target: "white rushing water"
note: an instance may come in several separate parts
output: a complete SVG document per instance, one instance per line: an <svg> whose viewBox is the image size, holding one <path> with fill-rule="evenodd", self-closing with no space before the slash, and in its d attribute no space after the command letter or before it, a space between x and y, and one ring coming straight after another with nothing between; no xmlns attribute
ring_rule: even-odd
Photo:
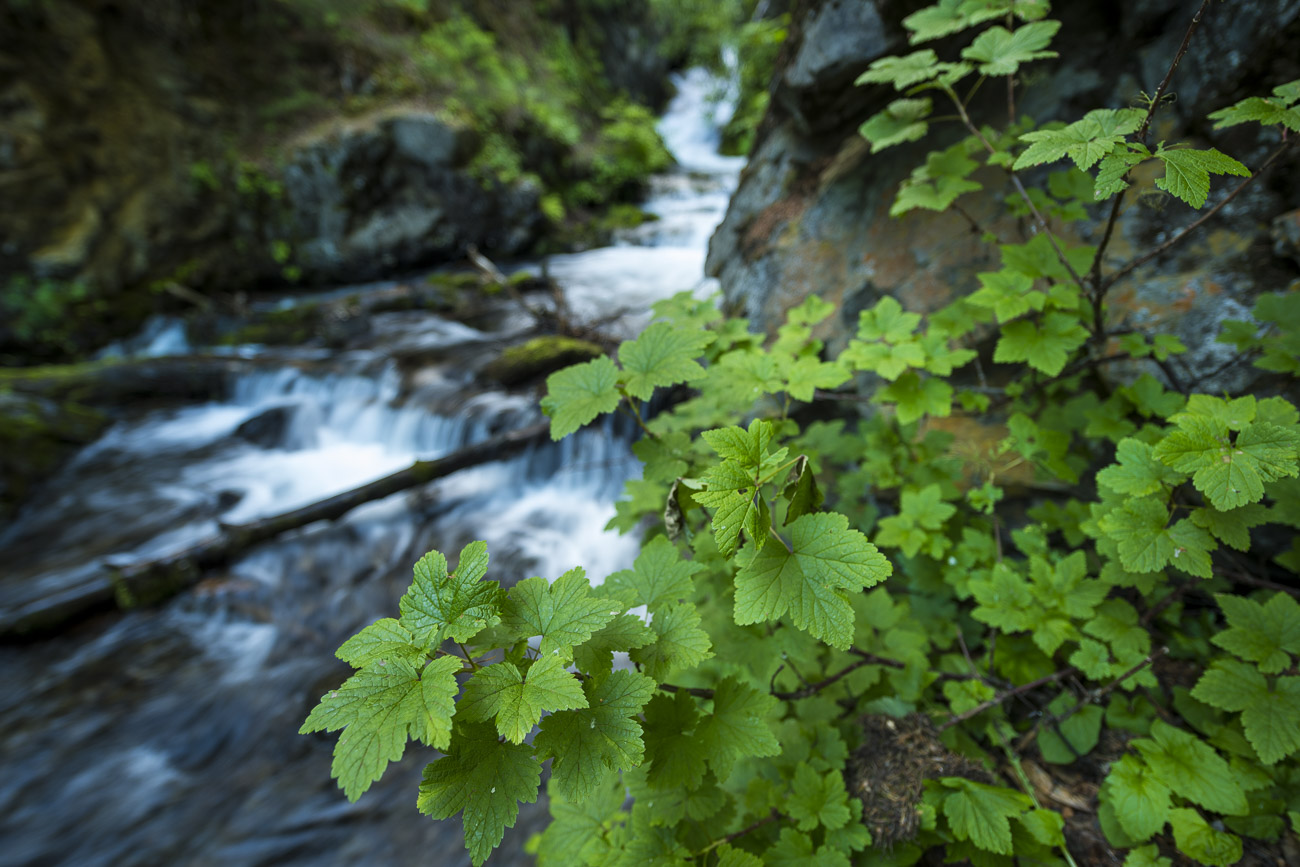
<svg viewBox="0 0 1300 867"><path fill-rule="evenodd" d="M328 777L333 738L303 738L295 730L320 693L347 674L332 655L342 640L376 617L393 615L415 559L434 546L450 558L470 539L486 539L492 558L492 577L508 583L537 573L552 579L578 565L595 581L632 564L638 539L604 530L625 481L640 472L625 431L610 419L561 442L458 473L426 489L362 506L335 523L312 525L259 546L160 608L125 613L31 648L0 648L0 709L8 728L0 744L0 833L6 841L0 864L200 864L465 863L458 822L434 824L417 816L411 804L422 761L412 755L355 805L348 804ZM149 412L121 423L75 459L0 537L8 597L76 587L100 574L100 560L124 563L193 545L229 524L283 512L540 418L535 394L483 389L472 370L504 337L420 312L389 314L372 344L335 357L245 347L257 366L237 376L225 401ZM707 239L722 217L742 161L717 156L716 82L698 70L678 79L679 92L659 127L681 167L655 180L645 208L659 217L607 248L551 259L548 271L563 285L571 308L592 320L628 309L632 328L647 318L649 304L683 290L707 296L715 287L702 276ZM146 356L191 351L189 339L176 321L159 320L113 352ZM531 807L496 862L519 863L523 833L541 820ZM413 372L405 359L414 351L435 359Z"/></svg>

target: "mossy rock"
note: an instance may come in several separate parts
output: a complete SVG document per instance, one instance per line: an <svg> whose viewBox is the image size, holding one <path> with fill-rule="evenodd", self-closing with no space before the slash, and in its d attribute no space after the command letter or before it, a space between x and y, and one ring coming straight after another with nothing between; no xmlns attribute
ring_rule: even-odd
<svg viewBox="0 0 1300 867"><path fill-rule="evenodd" d="M322 326L325 318L320 304L304 304L253 315L254 320L218 338L219 345L243 345L248 344L271 345L300 345L316 337Z"/></svg>
<svg viewBox="0 0 1300 867"><path fill-rule="evenodd" d="M569 365L587 361L604 355L602 348L591 342L563 336L549 335L534 338L524 343L508 347L495 359L483 368L482 373L484 377L509 387L519 385L540 378Z"/></svg>
<svg viewBox="0 0 1300 867"><path fill-rule="evenodd" d="M0 395L0 520L10 518L39 482L51 474L80 447L96 439L110 422L104 414L75 403L61 403L45 397L2 391Z"/></svg>

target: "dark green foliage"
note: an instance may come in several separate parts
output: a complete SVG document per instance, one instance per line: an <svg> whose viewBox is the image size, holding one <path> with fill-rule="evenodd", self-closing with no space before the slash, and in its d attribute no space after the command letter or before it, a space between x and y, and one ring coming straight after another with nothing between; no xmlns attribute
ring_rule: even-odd
<svg viewBox="0 0 1300 867"><path fill-rule="evenodd" d="M1106 293L1136 265L1108 274L1098 249L1068 241L1042 215L1039 204L1084 220L1097 190L1123 196L1126 165L1161 160L1165 174L1156 185L1198 208L1215 176L1247 174L1244 166L1213 150L1149 147L1137 138L1150 119L1120 110L1089 114L1070 126L1037 129L1028 121L1000 134L968 118L954 83L978 75L1014 75L1021 66L1050 58L1055 27L1042 0L945 0L906 19L915 42L983 28L957 60L941 62L936 53L875 64L873 77L950 101L970 138L932 154L899 190L895 210L946 209L970 189L973 165L1002 168L985 179L1009 183L1036 231L1000 248L980 290L924 317L888 297L861 313L856 335L837 356L813 335L835 309L814 297L792 310L771 341L684 293L654 307L658 322L604 357L551 374L542 406L558 439L608 413L626 412L642 426L643 479L631 483L610 526L648 536L634 567L591 587L578 569L551 583L531 578L501 598L475 569L473 581L438 570L422 592L450 600L493 598L450 647L433 638L392 647L392 660L459 666L465 695L445 718L440 707L433 720L454 728L449 755L429 765L421 809L443 818L463 810L467 844L477 865L513 823L518 803L537 798L540 761L552 760L551 825L534 841L542 865L911 864L923 857L981 864L1076 864L1079 833L1126 851L1128 864L1169 864L1175 855L1216 866L1236 863L1246 845L1271 846L1300 822L1300 550L1277 546L1300 525L1300 414L1285 390L1295 385L1294 295L1263 296L1255 314L1267 327L1230 325L1223 339L1259 355L1282 394L1188 394L1164 387L1158 363L1185 350L1170 336L1133 334ZM932 99L893 106L864 128L877 150L927 133ZM1014 168L1070 159L1078 172L1026 190ZM834 407L861 400L868 412L808 423L830 395L852 379L865 393L839 392ZM1060 811L1066 778L1100 788L1085 810ZM643 407L659 388L676 388L686 398L652 419ZM1228 120L1276 120L1279 107L1246 106ZM952 416L960 430L994 432L965 441L931 427ZM626 651L631 667L613 665L612 653Z"/></svg>

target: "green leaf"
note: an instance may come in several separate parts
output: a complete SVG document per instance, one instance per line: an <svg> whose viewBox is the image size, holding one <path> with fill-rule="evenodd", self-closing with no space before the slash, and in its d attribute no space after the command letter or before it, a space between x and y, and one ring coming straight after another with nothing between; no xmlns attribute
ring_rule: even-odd
<svg viewBox="0 0 1300 867"><path fill-rule="evenodd" d="M1220 419L1186 414L1177 419L1179 429L1172 432L1156 446L1154 455L1181 472L1193 472L1193 485L1204 494L1216 509L1227 511L1263 499L1265 483L1297 474L1296 456L1298 439L1295 433L1281 426L1265 423L1248 424L1237 436L1235 442L1230 441L1228 425Z"/></svg>
<svg viewBox="0 0 1300 867"><path fill-rule="evenodd" d="M1097 474L1098 483L1118 493L1134 497L1143 497L1175 486L1185 478L1156 458L1152 446L1139 440L1126 438L1119 442L1116 451L1117 465L1108 466Z"/></svg>
<svg viewBox="0 0 1300 867"><path fill-rule="evenodd" d="M940 1L910 15L903 20L904 27L911 31L910 42L914 44L939 38L968 28L987 21L1003 17L1014 7L1020 7L1020 17L1032 16L1027 19L1032 20L1045 14L1046 3L1041 0L1034 2L971 2L967 0L938 0ZM1028 11L1035 6L1038 14Z"/></svg>
<svg viewBox="0 0 1300 867"><path fill-rule="evenodd" d="M898 343L908 340L920 324L921 316L915 313L905 312L899 302L891 296L886 295L880 299L874 307L860 312L857 335L858 339L865 341L885 340L890 343Z"/></svg>
<svg viewBox="0 0 1300 867"><path fill-rule="evenodd" d="M937 781L952 790L943 802L943 811L957 840L969 840L980 849L1002 855L1011 855L1013 851L1010 820L1033 808L1033 801L1027 796L1006 788L987 785L959 777L945 777Z"/></svg>
<svg viewBox="0 0 1300 867"><path fill-rule="evenodd" d="M1300 79L1274 88L1272 98L1251 97L1242 100L1232 106L1209 114L1209 118L1216 121L1215 130L1248 122L1257 122L1263 125L1282 125L1294 132L1300 132L1300 108L1294 105L1300 97Z"/></svg>
<svg viewBox="0 0 1300 867"><path fill-rule="evenodd" d="M620 809L626 796L625 786L617 774L606 773L593 794L580 803L572 802L562 797L554 787L548 789L549 809L552 821L538 838L537 863L543 867L565 867L596 861L610 846L605 836L609 823L626 816Z"/></svg>
<svg viewBox="0 0 1300 867"><path fill-rule="evenodd" d="M578 567L567 572L552 583L541 577L530 578L516 584L508 593L502 612L502 619L507 626L517 631L520 637L542 636L539 652L548 656L557 649L565 651L584 642L621 612L621 608L615 610L608 599L595 596L582 568Z"/></svg>
<svg viewBox="0 0 1300 867"><path fill-rule="evenodd" d="M901 184L889 215L897 217L910 210L920 208L936 211L945 211L962 193L982 190L980 183L968 180L968 176L978 168L979 164L968 157L965 142L960 142L946 149L932 152L928 155L925 163L913 170L910 177Z"/></svg>
<svg viewBox="0 0 1300 867"><path fill-rule="evenodd" d="M1131 753L1113 764L1104 784L1104 798L1114 806L1116 817L1124 831L1138 842L1145 841L1162 829L1167 821L1171 805L1171 790L1152 769Z"/></svg>
<svg viewBox="0 0 1300 867"><path fill-rule="evenodd" d="M744 469L757 470L767 454L773 433L771 424L762 420L754 419L747 429L735 426L702 431L701 436L722 459L734 461Z"/></svg>
<svg viewBox="0 0 1300 867"><path fill-rule="evenodd" d="M664 606L689 600L694 594L693 576L703 569L700 564L683 559L675 545L663 536L659 536L643 546L632 570L625 570L612 574L606 579L605 586L616 593L627 593L631 605L644 605L654 612Z"/></svg>
<svg viewBox="0 0 1300 867"><path fill-rule="evenodd" d="M401 661L415 667L427 658L425 650L416 644L413 635L395 619L383 618L371 624L343 644L336 653L337 657L358 669L384 660Z"/></svg>
<svg viewBox="0 0 1300 867"><path fill-rule="evenodd" d="M634 340L622 343L619 349L619 361L624 370L623 385L628 394L640 400L649 400L656 387L678 384L702 375L705 371L696 360L713 340L713 335L705 331L684 329L668 323L657 323L651 325Z"/></svg>
<svg viewBox="0 0 1300 867"><path fill-rule="evenodd" d="M790 828L783 828L780 833L777 843L764 853L764 862L770 867L850 867L850 860L844 853L825 845L815 849L813 841L805 834Z"/></svg>
<svg viewBox="0 0 1300 867"><path fill-rule="evenodd" d="M1100 529L1117 542L1121 561L1125 569L1134 572L1154 572L1164 567L1172 559L1175 547L1166 529L1169 516L1167 507L1157 500L1150 497L1130 500L1099 522Z"/></svg>
<svg viewBox="0 0 1300 867"><path fill-rule="evenodd" d="M350 801L355 801L383 774L388 762L400 760L409 736L441 749L446 748L451 732L451 717L454 712L453 700L458 690L454 675L461 669L461 660L445 657L431 663L421 671L402 660L380 661L356 673L339 688L324 695L300 728L299 733L345 729L335 746L332 772Z"/></svg>
<svg viewBox="0 0 1300 867"><path fill-rule="evenodd" d="M735 619L738 624L749 624L777 618L789 611L794 625L840 649L847 649L853 638L853 612L846 593L862 590L883 580L892 572L892 566L860 532L848 529L848 519L836 513L804 515L790 525L790 550L777 541L759 551L736 575Z"/></svg>
<svg viewBox="0 0 1300 867"><path fill-rule="evenodd" d="M1234 834L1214 830L1194 808L1179 808L1171 811L1170 822L1175 842L1179 850L1201 863L1213 867L1228 867L1240 861L1243 855L1242 840Z"/></svg>
<svg viewBox="0 0 1300 867"><path fill-rule="evenodd" d="M1010 75L1015 73L1021 64L1040 59L1056 58L1058 52L1044 50L1062 25L1057 21L1044 20L1022 25L1012 32L1001 26L991 27L980 34L969 47L962 50L961 57L978 62L977 70L984 75Z"/></svg>
<svg viewBox="0 0 1300 867"><path fill-rule="evenodd" d="M656 639L656 633L649 628L640 617L630 614L622 614L591 635L589 639L573 649L574 664L581 670L590 674L609 673L612 669L613 653L630 651L648 645Z"/></svg>
<svg viewBox="0 0 1300 867"><path fill-rule="evenodd" d="M1300 655L1300 603L1286 593L1278 592L1264 605L1250 599L1226 594L1216 594L1216 599L1225 615L1229 628L1213 636L1212 640L1215 644L1244 659L1258 664L1259 670L1267 674L1281 672L1291 665L1289 653Z"/></svg>
<svg viewBox="0 0 1300 867"><path fill-rule="evenodd" d="M907 371L887 387L878 390L873 400L880 403L891 403L896 405L897 416L900 423L909 424L925 416L946 417L950 415L953 395L953 388L942 379L934 377L923 378L914 371Z"/></svg>
<svg viewBox="0 0 1300 867"><path fill-rule="evenodd" d="M886 83L893 84L897 90L903 90L914 84L934 78L955 64L940 64L934 51L927 49L914 52L904 57L887 56L872 62L869 68L856 79L855 84L860 85L871 83Z"/></svg>
<svg viewBox="0 0 1300 867"><path fill-rule="evenodd" d="M654 696L645 709L644 741L646 757L650 765L646 778L652 786L664 789L684 787L690 789L697 788L702 781L707 767L708 754L705 746L693 735L700 716L695 701L686 691L682 690L672 695L661 693Z"/></svg>
<svg viewBox="0 0 1300 867"><path fill-rule="evenodd" d="M787 525L802 516L815 513L824 500L824 496L818 486L809 461L806 456L800 456L792 470L783 494L788 502L785 521Z"/></svg>
<svg viewBox="0 0 1300 867"><path fill-rule="evenodd" d="M714 692L712 713L700 721L696 736L708 755L710 765L719 780L724 781L729 777L735 762L742 757L763 757L780 755L781 746L772 732L767 719L778 703L777 699L740 682L734 678L729 677L720 681Z"/></svg>
<svg viewBox="0 0 1300 867"><path fill-rule="evenodd" d="M1208 197L1210 174L1250 177L1250 172L1242 163L1223 154L1216 149L1196 150L1186 148L1170 149L1158 148L1154 157L1163 161L1166 169L1164 177L1156 179L1156 185L1195 208L1203 207Z"/></svg>
<svg viewBox="0 0 1300 867"><path fill-rule="evenodd" d="M841 364L830 362L824 362L813 356L802 356L787 365L783 364L785 379L782 387L793 399L807 402L813 400L816 390L820 388L828 389L835 388L847 381L851 375Z"/></svg>
<svg viewBox="0 0 1300 867"><path fill-rule="evenodd" d="M1151 732L1154 740L1140 739L1132 742L1159 779L1175 793L1213 811L1233 815L1244 815L1248 809L1244 794L1226 761L1213 748L1192 734L1175 728L1157 719L1152 725Z"/></svg>
<svg viewBox="0 0 1300 867"><path fill-rule="evenodd" d="M540 401L543 412L551 418L551 436L553 440L559 440L589 423L599 415L613 412L617 408L620 398L618 387L619 370L607 356L584 363L571 366L550 375L547 380L547 395Z"/></svg>
<svg viewBox="0 0 1300 867"><path fill-rule="evenodd" d="M487 721L495 717L498 732L511 743L520 744L539 720L543 711L567 710L587 707L587 701L580 683L575 676L565 670L565 660L558 655L545 655L532 664L524 674L512 663L503 661L482 668L469 680L457 705L457 716L471 722Z"/></svg>
<svg viewBox="0 0 1300 867"><path fill-rule="evenodd" d="M702 479L706 489L693 491L693 497L698 504L714 510L712 529L720 552L725 557L731 557L739 545L742 530L759 548L765 543L769 526L766 520L765 501L757 495L756 480L764 465L779 456L769 455L767 450L772 434L771 425L755 419L747 431L738 427L704 431L702 436L724 460L705 474Z"/></svg>
<svg viewBox="0 0 1300 867"><path fill-rule="evenodd" d="M1089 170L1114 150L1130 134L1136 131L1141 125L1145 113L1135 109L1100 109L1091 111L1080 120L1057 130L1037 130L1020 136L1021 141L1029 142L1030 146L1016 160L1012 168L1017 171L1069 157L1080 170ZM1128 158L1121 150L1119 160L1127 162ZM1131 164L1124 167L1125 174Z"/></svg>
<svg viewBox="0 0 1300 867"><path fill-rule="evenodd" d="M1098 743L1104 712L1098 705L1086 705L1053 727L1045 727L1038 736L1038 742L1044 761L1056 764L1069 764L1092 751ZM1049 704L1048 711L1053 714L1063 713L1078 702L1068 691Z"/></svg>
<svg viewBox="0 0 1300 867"><path fill-rule="evenodd" d="M655 642L631 651L630 657L642 666L646 673L658 680L664 680L671 672L691 669L713 656L709 634L700 628L700 616L693 604L683 604L663 607L656 612L648 627L657 635Z"/></svg>
<svg viewBox="0 0 1300 867"><path fill-rule="evenodd" d="M1203 675L1192 692L1193 698L1224 710L1241 713L1242 724L1247 738L1265 765L1274 764L1300 748L1300 677L1280 677L1272 686L1255 668L1233 660L1219 660Z"/></svg>
<svg viewBox="0 0 1300 867"><path fill-rule="evenodd" d="M1050 376L1055 376L1063 370L1071 354L1087 340L1088 332L1079 323L1077 317L1062 313L1050 313L1043 317L1041 327L1028 320L1020 320L1004 325L994 355L994 362L1026 361L1032 367Z"/></svg>
<svg viewBox="0 0 1300 867"><path fill-rule="evenodd" d="M1192 511L1191 518L1194 524L1207 530L1219 540L1240 551L1247 551L1250 546L1250 529L1269 522L1268 510L1260 504L1250 504L1227 511L1222 511L1212 508L1198 508Z"/></svg>
<svg viewBox="0 0 1300 867"><path fill-rule="evenodd" d="M1041 309L1041 302L1035 308L1029 296L1034 284L1032 277L1021 272L1004 270L996 272L976 274L982 287L967 297L967 302L979 306L993 309L999 323L1007 322L1034 309Z"/></svg>
<svg viewBox="0 0 1300 867"><path fill-rule="evenodd" d="M932 111L932 100L928 98L896 100L862 124L858 132L871 143L871 152L875 153L892 146L921 138L928 130L927 119Z"/></svg>
<svg viewBox="0 0 1300 867"><path fill-rule="evenodd" d="M1104 200L1128 188L1130 184L1124 179L1132 168L1151 157L1150 153L1143 147L1134 144L1130 150L1117 144L1116 149L1105 155L1100 162L1094 188L1094 200L1099 201Z"/></svg>
<svg viewBox="0 0 1300 867"><path fill-rule="evenodd" d="M587 701L587 708L554 713L542 720L534 742L539 760L553 756L552 779L562 797L581 802L599 785L607 770L629 770L640 765L644 756L641 725L636 717L655 692L656 684L651 678L629 671L616 671L604 677L588 679L583 686Z"/></svg>
<svg viewBox="0 0 1300 867"><path fill-rule="evenodd" d="M764 867L764 861L757 856L743 850L734 848L728 844L724 844L716 850L718 855L717 867Z"/></svg>
<svg viewBox="0 0 1300 867"><path fill-rule="evenodd" d="M1172 862L1170 858L1159 856L1159 847L1153 844L1130 850L1125 860L1123 867L1172 867Z"/></svg>
<svg viewBox="0 0 1300 867"><path fill-rule="evenodd" d="M412 634L417 644L425 649L435 647L447 638L464 643L482 630L500 622L499 612L502 596L498 582L483 581L488 561L486 543L479 541L468 545L461 551L458 569L449 575L445 558L438 551L430 551L415 564L413 583L400 601L401 625Z"/></svg>
<svg viewBox="0 0 1300 867"><path fill-rule="evenodd" d="M820 825L830 831L844 826L851 817L846 789L841 774L833 770L820 775L805 762L800 762L796 768L790 798L784 802L785 811L801 831L810 831Z"/></svg>
<svg viewBox="0 0 1300 867"><path fill-rule="evenodd" d="M475 867L480 867L503 838L505 828L513 827L518 813L518 802L531 803L536 800L539 787L541 768L530 746L500 743L490 725L458 727L447 755L431 763L425 768L417 802L419 811L436 819L447 819L462 811L465 843Z"/></svg>
<svg viewBox="0 0 1300 867"><path fill-rule="evenodd" d="M1099 642L1086 638L1081 640L1079 649L1070 658L1070 663L1079 668L1090 680L1100 680L1115 673L1111 664L1109 652L1105 646Z"/></svg>

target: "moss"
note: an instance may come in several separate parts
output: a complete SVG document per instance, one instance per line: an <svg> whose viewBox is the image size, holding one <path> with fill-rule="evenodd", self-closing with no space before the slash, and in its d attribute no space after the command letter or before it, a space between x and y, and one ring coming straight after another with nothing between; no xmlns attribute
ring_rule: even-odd
<svg viewBox="0 0 1300 867"><path fill-rule="evenodd" d="M0 390L0 518L8 519L39 483L50 475L81 446L96 439L110 422L105 415L74 402L61 402L45 397L17 393Z"/></svg>
<svg viewBox="0 0 1300 867"><path fill-rule="evenodd" d="M524 343L508 347L495 359L483 368L483 376L507 386L519 385L537 379L568 365L590 360L605 354L601 347L591 342L557 335L548 335L534 338Z"/></svg>
<svg viewBox="0 0 1300 867"><path fill-rule="evenodd" d="M255 320L221 336L216 341L221 345L261 344L266 345L298 345L308 342L318 335L324 320L320 304L303 304L255 315Z"/></svg>

